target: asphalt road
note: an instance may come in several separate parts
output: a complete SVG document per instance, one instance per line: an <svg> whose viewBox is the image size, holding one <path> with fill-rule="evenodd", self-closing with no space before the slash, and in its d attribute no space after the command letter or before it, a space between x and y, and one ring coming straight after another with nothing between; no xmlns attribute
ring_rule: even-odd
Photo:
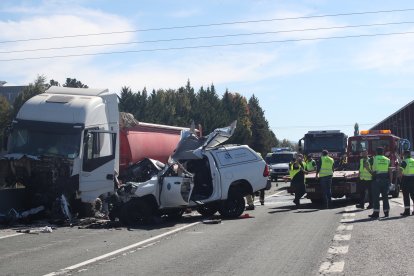
<svg viewBox="0 0 414 276"><path fill-rule="evenodd" d="M414 227L412 223L414 217L400 219L399 214L402 210L401 199L392 199L391 218L372 221L367 219L368 210L356 210L350 202L343 200L336 200L333 209L320 210L305 199L300 209L292 209L292 197L283 190L278 191L274 188L271 192L274 196L266 198L265 206L256 205L256 210L247 212L252 217L234 220L227 220L217 224L204 224L201 217L194 213L187 215L179 222L162 222L148 227L100 229L82 229L66 227L59 228L50 233L28 234L15 235L15 229L0 229L0 275L224 275L414 275L414 265L410 265L410 261L414 259L414 251L410 249Z"/></svg>

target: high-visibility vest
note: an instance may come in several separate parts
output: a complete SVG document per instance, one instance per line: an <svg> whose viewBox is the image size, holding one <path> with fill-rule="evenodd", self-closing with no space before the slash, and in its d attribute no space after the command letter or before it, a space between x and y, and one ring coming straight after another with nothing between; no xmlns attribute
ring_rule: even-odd
<svg viewBox="0 0 414 276"><path fill-rule="evenodd" d="M360 159L359 176L360 179L363 180L372 180L372 176L370 172L365 168L364 163L364 158L363 158L361 159ZM368 158L366 161L367 162L370 169L372 169Z"/></svg>
<svg viewBox="0 0 414 276"><path fill-rule="evenodd" d="M314 171L316 169L314 165L315 161L311 159L307 161L305 167L306 170L309 171Z"/></svg>
<svg viewBox="0 0 414 276"><path fill-rule="evenodd" d="M289 175L292 180L294 176L300 171L300 166L301 168L300 163L299 165L298 163L299 167L298 169L294 169L294 167L293 167L295 163L296 162L291 162L289 165Z"/></svg>
<svg viewBox="0 0 414 276"><path fill-rule="evenodd" d="M373 171L377 173L378 174L384 173L388 173L389 168L390 164L390 159L386 157L383 155L378 155L374 157L373 165L372 167Z"/></svg>
<svg viewBox="0 0 414 276"><path fill-rule="evenodd" d="M321 159L321 167L319 172L319 176L321 177L333 175L333 167L334 161L331 157L327 156L322 156Z"/></svg>
<svg viewBox="0 0 414 276"><path fill-rule="evenodd" d="M403 172L402 172L404 176L414 176L414 159L410 157L404 160L406 164L406 166L407 167L403 168Z"/></svg>

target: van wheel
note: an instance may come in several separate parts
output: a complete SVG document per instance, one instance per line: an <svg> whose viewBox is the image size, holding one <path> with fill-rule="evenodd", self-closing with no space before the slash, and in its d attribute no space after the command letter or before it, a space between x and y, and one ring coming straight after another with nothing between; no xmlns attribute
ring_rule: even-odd
<svg viewBox="0 0 414 276"><path fill-rule="evenodd" d="M153 214L153 210L150 204L148 204L145 200L137 198L136 199L132 199L126 203L121 207L120 214L120 221L125 225L133 225L139 222L147 222L152 218Z"/></svg>
<svg viewBox="0 0 414 276"><path fill-rule="evenodd" d="M218 210L218 206L217 208L216 204L206 204L208 205L203 205L198 207L197 210L198 213L205 217L210 217L214 215Z"/></svg>
<svg viewBox="0 0 414 276"><path fill-rule="evenodd" d="M240 193L236 192L231 192L233 193L229 193L228 199L223 202L219 211L221 215L225 218L236 218L238 217L244 212L245 208L245 202L244 198Z"/></svg>

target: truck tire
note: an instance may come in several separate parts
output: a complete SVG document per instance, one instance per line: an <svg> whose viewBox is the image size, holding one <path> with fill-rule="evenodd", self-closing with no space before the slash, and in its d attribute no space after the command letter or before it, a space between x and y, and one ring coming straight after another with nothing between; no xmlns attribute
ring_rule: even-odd
<svg viewBox="0 0 414 276"><path fill-rule="evenodd" d="M245 202L244 198L240 193L236 192L230 192L228 198L221 204L219 212L224 218L236 218L238 217L244 212L245 208Z"/></svg>
<svg viewBox="0 0 414 276"><path fill-rule="evenodd" d="M144 200L139 198L135 198L130 200L121 207L120 214L120 220L123 224L128 226L136 224L140 222L149 222L153 215L153 210L151 205Z"/></svg>
<svg viewBox="0 0 414 276"><path fill-rule="evenodd" d="M199 206L196 211L204 217L210 217L214 215L218 210L219 209L217 205L215 204L207 204L200 206Z"/></svg>

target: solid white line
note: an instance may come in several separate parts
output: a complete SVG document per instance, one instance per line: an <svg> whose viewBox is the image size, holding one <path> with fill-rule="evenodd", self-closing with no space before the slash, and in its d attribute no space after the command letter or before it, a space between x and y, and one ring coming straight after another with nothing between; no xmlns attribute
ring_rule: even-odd
<svg viewBox="0 0 414 276"><path fill-rule="evenodd" d="M4 236L0 236L0 239L3 239L16 236L22 235L25 233L14 233L16 234L12 234Z"/></svg>
<svg viewBox="0 0 414 276"><path fill-rule="evenodd" d="M61 269L58 271L49 273L44 275L45 276L53 276L65 273L96 262L101 260L118 254L129 250L140 246L145 244L162 238L173 234L201 223L202 222L195 222L184 226L170 231L153 237L133 244L105 254L85 261L65 268Z"/></svg>

